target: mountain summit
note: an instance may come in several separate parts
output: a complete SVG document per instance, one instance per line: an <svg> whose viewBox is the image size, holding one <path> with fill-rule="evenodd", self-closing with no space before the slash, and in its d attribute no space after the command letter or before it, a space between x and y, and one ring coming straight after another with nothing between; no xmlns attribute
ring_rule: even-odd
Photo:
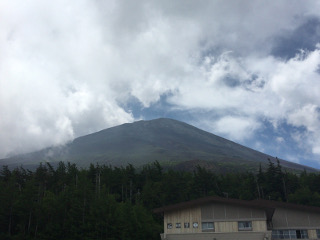
<svg viewBox="0 0 320 240"><path fill-rule="evenodd" d="M246 147L197 128L188 124L172 119L161 118L148 121L139 121L110 128L91 134L77 138L72 142L61 147L52 147L39 151L1 160L0 164L4 164L13 166L22 165L26 166L45 161L51 162L64 161L75 163L79 166L86 167L91 163L96 163L117 166L131 164L138 167L156 161L160 162L164 166L187 170L191 170L198 165L217 171L241 170L256 170L260 164L264 165L268 162L268 158L275 161L273 157ZM280 160L282 166L290 169L301 170L306 169L314 172L314 169L301 165L282 160Z"/></svg>

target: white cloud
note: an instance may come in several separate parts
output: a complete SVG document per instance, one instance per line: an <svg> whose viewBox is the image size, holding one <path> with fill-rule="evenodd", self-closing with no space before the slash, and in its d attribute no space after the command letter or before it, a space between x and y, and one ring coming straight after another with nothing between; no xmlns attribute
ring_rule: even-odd
<svg viewBox="0 0 320 240"><path fill-rule="evenodd" d="M232 116L225 116L227 117L223 117L216 121L210 122L211 123L207 122L204 124L214 132L221 135L226 136L228 139L236 141L247 139L251 138L256 129L260 128L260 122L256 121L251 118Z"/></svg>
<svg viewBox="0 0 320 240"><path fill-rule="evenodd" d="M198 75L194 81L179 87L178 93L170 98L171 103L182 106L186 109L204 109L214 111L220 118L216 124L214 132L238 141L244 142L247 136L254 136L254 132L263 126L262 121L258 124L258 119L270 121L276 129L279 124L286 123L294 127L304 127L307 131L303 133L304 139L293 138L304 151L319 154L320 121L319 111L320 107L320 86L318 69L320 62L320 53L318 47L312 52L302 52L294 58L287 61L268 56L262 58L250 57L243 59L229 54L225 54L212 60L209 57L205 58L201 68L194 70ZM233 119L237 115L240 119ZM225 82L231 80L231 84ZM249 126L253 127L248 131ZM300 141L305 141L302 145Z"/></svg>
<svg viewBox="0 0 320 240"><path fill-rule="evenodd" d="M277 137L276 140L276 142L280 144L284 142L285 141L283 137Z"/></svg>
<svg viewBox="0 0 320 240"><path fill-rule="evenodd" d="M100 28L95 21L96 9L88 2L84 1L70 2L66 3L61 1L46 3L39 1L31 1L27 5L22 1L6 1L1 13L1 43L0 68L0 109L1 113L0 128L2 133L0 137L1 150L0 157L11 153L35 150L51 145L61 144L71 140L75 137L125 122L133 121L133 117L118 106L115 97L116 93L110 89L108 77L105 73L111 60L109 55L103 55L109 50L104 48L103 38L100 34Z"/></svg>
<svg viewBox="0 0 320 240"><path fill-rule="evenodd" d="M302 164L300 158L295 155L294 155L287 154L283 157L287 160L295 163Z"/></svg>
<svg viewBox="0 0 320 240"><path fill-rule="evenodd" d="M320 62L319 48L286 61L269 55L275 38L298 27L309 17L320 17L319 4L315 1L285 1L268 3L253 1L196 1L188 0L183 3L168 1L97 1L81 0L68 2L60 0L48 2L40 1L5 0L0 3L0 129L0 157L12 152L38 149L51 144L60 144L79 136L107 127L134 120L132 114L121 107L133 96L146 108L157 102L163 94L169 93L168 101L176 108L196 112L202 110L215 113L215 119L203 117L202 122L216 122L212 128L224 135L239 141L254 136L255 131L263 126L259 119L273 122L275 127L280 122L305 127L309 134L309 147L315 154L319 154L319 140L314 136L320 136L318 113L320 89L317 70Z"/></svg>
<svg viewBox="0 0 320 240"><path fill-rule="evenodd" d="M309 132L318 132L320 127L319 125L320 117L320 109L318 106L314 105L307 104L301 108L298 108L290 113L287 119L288 119L288 123L289 123L295 126L301 126L306 127Z"/></svg>
<svg viewBox="0 0 320 240"><path fill-rule="evenodd" d="M312 148L312 152L315 154L320 155L320 139L317 139L317 142L314 143Z"/></svg>

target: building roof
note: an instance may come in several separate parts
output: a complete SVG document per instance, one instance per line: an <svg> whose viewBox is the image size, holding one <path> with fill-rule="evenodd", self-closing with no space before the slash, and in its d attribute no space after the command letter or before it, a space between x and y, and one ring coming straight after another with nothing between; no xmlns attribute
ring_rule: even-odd
<svg viewBox="0 0 320 240"><path fill-rule="evenodd" d="M250 202L263 206L277 208L282 208L299 210L312 212L319 213L320 213L320 207L310 206L298 204L283 202L275 201L271 200L257 199L258 200L254 200L250 201Z"/></svg>
<svg viewBox="0 0 320 240"><path fill-rule="evenodd" d="M248 201L249 200L243 200L227 198L223 198L214 196L207 197L189 201L166 206L160 208L154 209L154 213L160 213L169 212L177 210L189 208L210 203L218 203L231 204L245 207L256 208L261 209L266 211L268 221L271 220L274 212L276 208L284 208L295 209L304 211L308 211L320 213L320 208L318 207L301 205L297 204L281 202L266 200L261 199Z"/></svg>
<svg viewBox="0 0 320 240"><path fill-rule="evenodd" d="M175 210L188 208L196 206L203 205L209 203L219 203L232 204L246 207L255 208L267 208L274 209L274 207L269 205L265 205L265 206L261 205L259 202L243 200L229 198L225 198L213 196L209 196L209 197L202 198L189 201L166 206L160 208L154 209L154 213L159 213L173 211Z"/></svg>
<svg viewBox="0 0 320 240"><path fill-rule="evenodd" d="M245 207L262 209L266 211L267 217L268 220L272 218L275 208L271 206L265 205L265 206L255 202L251 201L242 200L229 198L223 198L214 196L210 196L208 197L202 198L185 202L180 203L167 206L159 208L153 210L155 214L156 213L161 213L173 211L181 209L184 209L206 204L211 203L219 203L236 205Z"/></svg>

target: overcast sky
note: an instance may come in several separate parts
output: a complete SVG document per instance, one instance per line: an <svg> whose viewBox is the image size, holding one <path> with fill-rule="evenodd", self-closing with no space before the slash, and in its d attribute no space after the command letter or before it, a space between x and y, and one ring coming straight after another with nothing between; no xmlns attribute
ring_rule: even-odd
<svg viewBox="0 0 320 240"><path fill-rule="evenodd" d="M37 150L47 146L63 144L77 137L120 124L142 119L147 120L160 117L175 118L252 148L280 158L320 168L320 1L288 0L275 1L237 0L186 0L182 1L162 0L155 1L105 0L57 0L53 1L35 0L0 0L0 157Z"/></svg>

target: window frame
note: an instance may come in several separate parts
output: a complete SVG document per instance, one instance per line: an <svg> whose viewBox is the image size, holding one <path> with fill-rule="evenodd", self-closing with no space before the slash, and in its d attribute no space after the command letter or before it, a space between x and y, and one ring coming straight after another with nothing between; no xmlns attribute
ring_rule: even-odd
<svg viewBox="0 0 320 240"><path fill-rule="evenodd" d="M272 230L272 239L309 239L308 232L306 229L275 229L277 230Z"/></svg>
<svg viewBox="0 0 320 240"><path fill-rule="evenodd" d="M305 239L309 239L308 232L306 229L297 229L296 232L297 239ZM298 238L298 233L299 231L299 236L301 237Z"/></svg>
<svg viewBox="0 0 320 240"><path fill-rule="evenodd" d="M238 221L238 231L252 231L253 229L252 225L252 221ZM243 227L240 227L241 224L243 224ZM247 225L249 226L246 226Z"/></svg>
<svg viewBox="0 0 320 240"><path fill-rule="evenodd" d="M201 228L202 232L214 232L215 230L215 225L213 221L203 221L205 222L201 222ZM210 223L210 228L209 226Z"/></svg>

